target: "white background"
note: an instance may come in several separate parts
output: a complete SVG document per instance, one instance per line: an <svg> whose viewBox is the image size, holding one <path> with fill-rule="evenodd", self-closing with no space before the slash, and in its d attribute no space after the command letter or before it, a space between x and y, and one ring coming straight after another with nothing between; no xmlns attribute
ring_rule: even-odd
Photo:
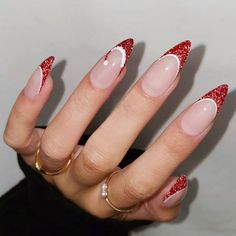
<svg viewBox="0 0 236 236"><path fill-rule="evenodd" d="M56 55L56 63L52 74L55 81L54 93L47 107L39 120L39 124L46 124L62 105L83 76L96 61L100 57L115 44L128 37L133 37L137 44L129 64L129 72L123 83L114 94L111 101L102 111L92 126L91 131L109 113L110 109L124 91L144 69L164 52L175 44L186 39L192 40L193 45L192 52L182 74L182 79L180 85L160 112L147 127L134 146L143 148L183 109L190 103L209 90L222 83L228 83L230 87L230 93L223 109L219 115L215 126L200 148L196 150L184 164L179 172L188 174L190 179L190 190L181 215L174 223L160 224L156 223L144 230L140 231L134 235L199 235L206 236L225 235L230 236L236 234L236 195L235 170L236 162L235 151L236 118L235 114L236 107L236 80L235 76L236 60L236 32L235 28L236 16L235 12L236 5L234 0L223 1L215 0L196 1L192 0L158 0L141 1L133 0L119 0L115 1L107 0L80 1L70 0L42 0L38 1L22 0L1 0L0 7L0 110L0 128L2 133L12 104L34 69L48 55ZM20 180L23 176L17 165L15 153L1 141L0 145L0 194L2 194Z"/></svg>

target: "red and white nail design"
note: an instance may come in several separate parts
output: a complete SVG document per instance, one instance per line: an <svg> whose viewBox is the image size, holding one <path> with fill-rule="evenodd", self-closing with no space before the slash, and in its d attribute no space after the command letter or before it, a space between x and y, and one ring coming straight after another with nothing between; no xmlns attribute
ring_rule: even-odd
<svg viewBox="0 0 236 236"><path fill-rule="evenodd" d="M184 41L175 46L164 54L162 57L166 56L167 55L173 55L178 57L179 61L179 69L180 71L183 67L186 61L190 51L191 47L191 41L187 40L185 41Z"/></svg>
<svg viewBox="0 0 236 236"><path fill-rule="evenodd" d="M203 132L211 125L224 102L227 95L228 89L228 84L224 84L219 86L207 93L203 96L196 102L186 111L184 113L181 119L181 126L184 132L189 135L194 136L199 135Z"/></svg>
<svg viewBox="0 0 236 236"><path fill-rule="evenodd" d="M228 85L226 84L222 84L224 85L221 85L210 91L200 98L200 100L209 98L210 99L214 100L214 102L216 103L217 109L217 111L218 113L223 104L227 95L228 91Z"/></svg>
<svg viewBox="0 0 236 236"><path fill-rule="evenodd" d="M41 89L43 86L47 78L47 77L51 70L53 62L54 62L55 58L56 57L51 56L49 57L43 61L39 67L39 68L41 71L41 82L39 91L40 89L41 91Z"/></svg>
<svg viewBox="0 0 236 236"><path fill-rule="evenodd" d="M170 88L174 81L175 81L176 77L186 61L190 51L191 45L190 41L187 40L175 46L164 54L163 56L151 65L151 66L145 73L141 81L141 85L144 92L148 95L154 97L158 97L162 95Z"/></svg>
<svg viewBox="0 0 236 236"><path fill-rule="evenodd" d="M42 62L34 72L28 81L24 89L24 91L25 95L31 98L32 98L39 94L46 80L48 75L50 72L55 58L52 56L50 56Z"/></svg>
<svg viewBox="0 0 236 236"><path fill-rule="evenodd" d="M134 40L131 38L129 39L127 39L118 44L114 47L105 55L104 62L106 65L108 62L108 60L107 60L110 53L116 50L118 50L121 54L122 56L120 62L120 67L122 68L126 65L129 58L132 52L134 44Z"/></svg>
<svg viewBox="0 0 236 236"><path fill-rule="evenodd" d="M91 71L90 74L90 78L92 85L96 88L100 89L104 89L110 86L116 79L120 74L126 65L129 58L131 54L134 44L134 43L133 39L127 39L118 44L114 47L103 57L98 62Z"/></svg>
<svg viewBox="0 0 236 236"><path fill-rule="evenodd" d="M188 181L186 176L184 175L180 175L174 184L166 194L164 197L163 202L164 206L168 208L174 207L175 206L181 202L183 200L187 193L188 185Z"/></svg>

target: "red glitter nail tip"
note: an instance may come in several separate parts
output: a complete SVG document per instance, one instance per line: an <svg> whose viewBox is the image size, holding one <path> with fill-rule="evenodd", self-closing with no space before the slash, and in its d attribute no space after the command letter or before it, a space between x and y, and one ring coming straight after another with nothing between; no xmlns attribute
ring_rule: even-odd
<svg viewBox="0 0 236 236"><path fill-rule="evenodd" d="M105 56L104 60L106 60L108 56L111 51L116 50L116 49L121 51L121 54L124 50L125 53L122 54L122 62L121 66L122 68L126 65L129 58L132 52L134 44L134 40L132 38L128 38L130 39L127 39L118 44L109 51ZM123 50L120 50L121 49Z"/></svg>
<svg viewBox="0 0 236 236"><path fill-rule="evenodd" d="M51 71L52 65L55 59L55 57L51 56L49 57L43 61L40 65L40 67L42 71L42 81L41 86L40 90L41 89L43 85L46 80L49 73Z"/></svg>
<svg viewBox="0 0 236 236"><path fill-rule="evenodd" d="M180 62L180 66L179 70L181 70L183 67L186 61L190 51L191 47L191 41L187 40L185 41L184 41L175 46L164 54L162 57L169 54L173 54L177 56Z"/></svg>
<svg viewBox="0 0 236 236"><path fill-rule="evenodd" d="M226 84L222 84L224 85L221 85L217 87L210 91L200 98L200 100L202 99L209 98L214 100L217 106L217 112L219 111L223 104L227 95L228 91L228 85Z"/></svg>
<svg viewBox="0 0 236 236"><path fill-rule="evenodd" d="M184 175L183 175L179 176L179 177L175 183L171 188L167 194L165 195L164 200L168 199L169 197L182 190L186 188L188 184L188 181L186 176Z"/></svg>

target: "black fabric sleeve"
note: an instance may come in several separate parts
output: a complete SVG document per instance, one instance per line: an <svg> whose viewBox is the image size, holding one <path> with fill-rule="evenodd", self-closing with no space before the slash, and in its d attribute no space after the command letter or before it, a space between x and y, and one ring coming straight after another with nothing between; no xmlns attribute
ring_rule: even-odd
<svg viewBox="0 0 236 236"><path fill-rule="evenodd" d="M53 186L48 183L36 172L27 165L26 165L20 155L18 155L18 162L26 177L13 188L3 196L0 199L0 236L35 235L33 236L42 235L54 235L71 236L76 235L91 236L89 235L115 236L119 235L126 236L133 229L142 225L151 223L147 221L136 221L128 222L109 219L99 219L89 214L66 198ZM121 167L123 167L139 156L143 151L135 149L130 149L121 163ZM81 139L79 143L84 144L88 137L84 135Z"/></svg>

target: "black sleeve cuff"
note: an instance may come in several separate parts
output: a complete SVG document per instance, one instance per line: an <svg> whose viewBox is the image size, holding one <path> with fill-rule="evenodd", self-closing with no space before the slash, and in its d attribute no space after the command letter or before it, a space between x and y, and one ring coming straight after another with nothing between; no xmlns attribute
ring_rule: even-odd
<svg viewBox="0 0 236 236"><path fill-rule="evenodd" d="M128 222L109 219L99 219L89 214L62 195L56 188L45 181L42 176L28 166L18 154L18 162L26 177L26 178L2 197L0 199L0 231L1 235L104 235L102 236L110 235L114 236L119 235L128 235L129 231L139 226L151 223L147 221L132 221ZM121 164L122 167L136 159L143 151L135 149L130 149L123 160ZM89 136L83 136L79 143L84 144Z"/></svg>

